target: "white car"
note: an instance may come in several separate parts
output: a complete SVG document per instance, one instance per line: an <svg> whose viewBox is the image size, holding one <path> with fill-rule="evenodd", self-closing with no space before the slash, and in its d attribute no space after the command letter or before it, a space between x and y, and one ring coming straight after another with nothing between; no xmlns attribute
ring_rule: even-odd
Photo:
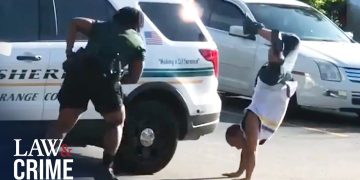
<svg viewBox="0 0 360 180"><path fill-rule="evenodd" d="M302 40L299 56L293 72L295 79L300 83L293 102L304 107L317 108L335 111L351 112L360 113L360 45L344 32L325 16L307 4L293 0L196 0L202 20L207 27L219 48L220 60L220 68L219 89L222 91L239 94L247 98L252 96L255 81L258 70L267 60L267 52L270 43L258 35L254 36L248 36L243 34L243 24L245 17L246 13L253 19L265 24L266 27L297 34Z"/></svg>
<svg viewBox="0 0 360 180"><path fill-rule="evenodd" d="M217 73L218 69L218 53L216 45L206 28L190 4L177 0L166 1L162 0L121 1L117 0L56 0L52 1L30 0L23 1L15 0L1 0L0 5L0 57L0 138L1 146L14 145L14 138L23 139L23 143L30 143L36 138L43 138L48 124L57 119L59 107L57 97L64 75L62 64L65 59L65 40L69 23L73 17L80 16L106 20L111 19L116 10L126 6L131 6L141 9L145 15L145 25L141 32L147 49L143 76L137 84L123 85L123 90L126 96L125 103L127 110L127 116L122 144L117 157L116 164L121 165L123 170L141 174L153 173L165 167L174 154L178 140L194 140L203 135L213 132L218 122L221 109L221 100L217 93L218 85ZM70 145L92 145L101 146L101 141L104 128L104 122L91 103L87 111L82 116L80 121L66 139L66 143ZM75 43L75 48L86 46L86 40L82 40Z"/></svg>

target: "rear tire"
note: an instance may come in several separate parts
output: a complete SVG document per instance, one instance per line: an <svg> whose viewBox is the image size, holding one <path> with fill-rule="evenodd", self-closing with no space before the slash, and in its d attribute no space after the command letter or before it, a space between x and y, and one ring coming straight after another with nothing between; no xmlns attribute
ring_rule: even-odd
<svg viewBox="0 0 360 180"><path fill-rule="evenodd" d="M124 129L123 139L117 155L114 162L114 168L116 172L120 172L120 171L133 174L151 174L159 171L165 167L168 164L176 150L178 135L178 129L173 111L168 105L154 100L147 100L145 101L139 101L129 106L127 118Z"/></svg>
<svg viewBox="0 0 360 180"><path fill-rule="evenodd" d="M301 113L301 107L298 105L297 100L296 94L294 94L290 99L287 111L287 116L290 117L294 117Z"/></svg>

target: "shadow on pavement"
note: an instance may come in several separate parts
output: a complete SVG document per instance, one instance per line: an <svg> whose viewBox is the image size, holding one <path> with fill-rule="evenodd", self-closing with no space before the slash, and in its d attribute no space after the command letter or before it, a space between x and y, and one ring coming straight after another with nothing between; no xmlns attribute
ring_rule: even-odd
<svg viewBox="0 0 360 180"><path fill-rule="evenodd" d="M161 179L164 180L209 180L224 179L229 179L226 177L205 177L203 178L195 178L181 179Z"/></svg>
<svg viewBox="0 0 360 180"><path fill-rule="evenodd" d="M72 176L74 177L74 180L78 179L85 180L83 179L96 180L113 180L113 179L111 175L107 169L102 166L102 162L101 159L85 156L78 154L72 154L74 159ZM116 175L118 179L122 179L121 176L133 176L128 174L122 173L118 174L116 174Z"/></svg>
<svg viewBox="0 0 360 180"><path fill-rule="evenodd" d="M80 179L82 180L86 179L93 180L112 180L112 178L109 172L104 168L102 168L101 161L101 159L85 156L83 156L79 154L73 154L74 162L73 166L73 171L71 175L74 177L74 180ZM211 177L191 178L187 178L181 179L177 178L171 179L172 178L161 179L164 180L208 180L225 179L229 179L228 177L220 176L218 177ZM122 179L122 175L128 177L133 175L125 174L118 174L117 177L118 179ZM132 176L136 177L136 174ZM243 180L241 179L236 179L239 180Z"/></svg>
<svg viewBox="0 0 360 180"><path fill-rule="evenodd" d="M105 180L112 180L111 174L102 166L101 161L100 159L84 156L77 154L73 154L74 161L73 165L73 169L72 176L73 176L75 180L80 178L82 179L87 178L85 179Z"/></svg>
<svg viewBox="0 0 360 180"><path fill-rule="evenodd" d="M242 111L252 102L249 100L242 99L236 96L229 96L221 95L222 104L222 108L223 110L232 111L236 110L237 111Z"/></svg>

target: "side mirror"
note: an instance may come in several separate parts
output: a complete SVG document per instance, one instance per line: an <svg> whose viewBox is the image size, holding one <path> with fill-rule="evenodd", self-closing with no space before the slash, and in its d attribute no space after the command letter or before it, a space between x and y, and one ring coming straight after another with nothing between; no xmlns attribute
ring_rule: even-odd
<svg viewBox="0 0 360 180"><path fill-rule="evenodd" d="M229 34L231 35L238 36L246 36L243 32L243 27L241 26L230 26Z"/></svg>
<svg viewBox="0 0 360 180"><path fill-rule="evenodd" d="M230 26L229 35L243 38L248 39L255 40L255 35L248 35L244 34L243 27L244 26Z"/></svg>
<svg viewBox="0 0 360 180"><path fill-rule="evenodd" d="M349 38L353 39L354 37L354 36L353 32L345 32L345 33Z"/></svg>

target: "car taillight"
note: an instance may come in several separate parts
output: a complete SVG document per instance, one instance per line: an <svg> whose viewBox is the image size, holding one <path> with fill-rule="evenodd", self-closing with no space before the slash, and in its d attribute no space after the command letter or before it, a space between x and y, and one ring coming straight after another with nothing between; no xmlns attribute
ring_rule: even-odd
<svg viewBox="0 0 360 180"><path fill-rule="evenodd" d="M212 62L213 63L214 73L215 71L215 76L218 77L219 73L219 57L218 50L204 49L200 49L199 51L204 58L208 61Z"/></svg>

